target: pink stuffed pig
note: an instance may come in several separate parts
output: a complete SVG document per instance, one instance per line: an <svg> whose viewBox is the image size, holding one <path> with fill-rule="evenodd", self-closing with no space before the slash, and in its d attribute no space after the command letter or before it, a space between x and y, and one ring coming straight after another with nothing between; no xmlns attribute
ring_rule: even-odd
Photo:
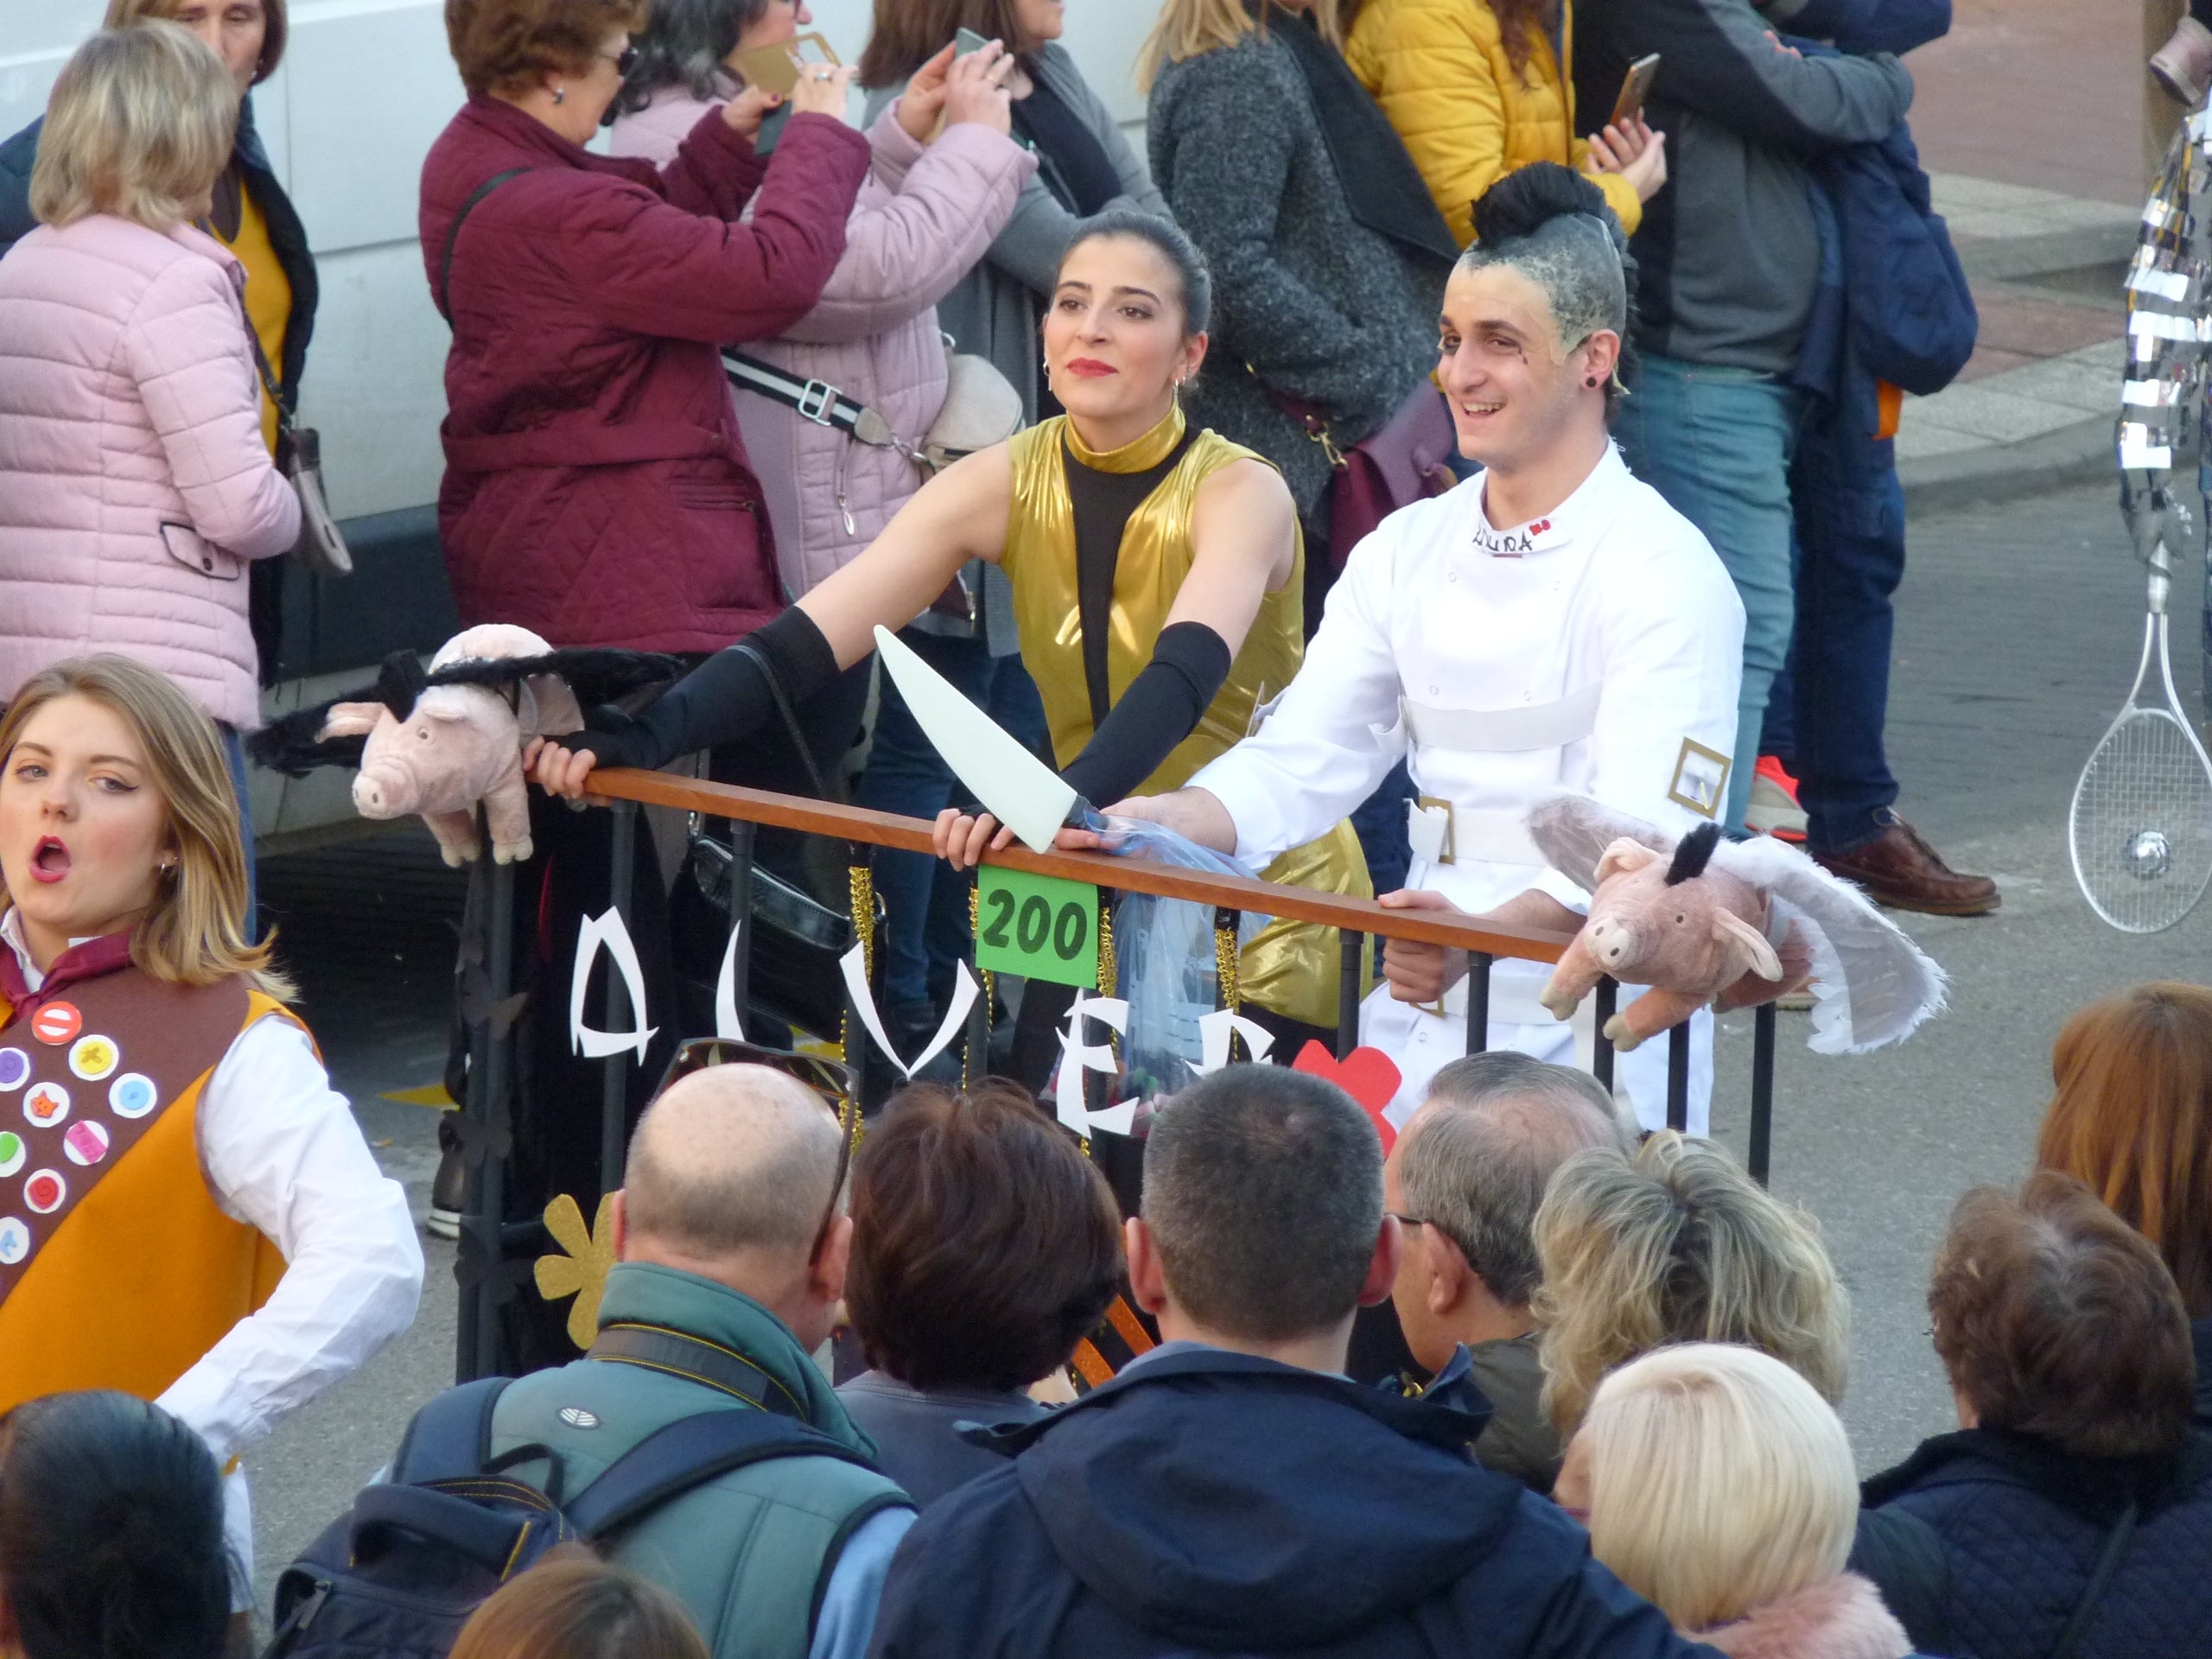
<svg viewBox="0 0 2212 1659"><path fill-rule="evenodd" d="M377 821L419 813L429 827L448 866L475 860L481 851L475 828L474 806L482 801L497 863L527 860L532 850L521 753L530 738L575 732L584 724L576 698L559 676L546 673L530 676L512 685L448 683L385 690L385 701L335 703L328 709L319 735L323 741L358 734L365 738L353 795L361 816ZM490 624L470 628L451 639L432 658L430 673L465 662L547 657L551 649L541 637L516 625Z"/></svg>
<svg viewBox="0 0 2212 1659"><path fill-rule="evenodd" d="M1612 1016L1604 1032L1618 1050L1626 1052L1717 1000L1730 1008L1751 1006L1803 988L1808 982L1812 950L1793 926L1785 930L1779 950L1769 937L1769 898L1741 876L1712 864L1719 829L1708 823L1694 830L1675 847L1672 857L1635 838L1614 839L1601 855L1587 920L1558 963L1540 1000L1556 1018L1566 1020L1603 977L1653 987Z"/></svg>

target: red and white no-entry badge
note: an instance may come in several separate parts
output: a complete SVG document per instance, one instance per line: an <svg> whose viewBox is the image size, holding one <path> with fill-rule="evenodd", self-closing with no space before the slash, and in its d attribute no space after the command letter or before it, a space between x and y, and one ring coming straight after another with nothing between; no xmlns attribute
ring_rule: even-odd
<svg viewBox="0 0 2212 1659"><path fill-rule="evenodd" d="M73 1004L65 1001L55 1001L42 1007L33 1016L31 1025L34 1034L41 1042L50 1045L68 1043L79 1034L82 1022L80 1012Z"/></svg>

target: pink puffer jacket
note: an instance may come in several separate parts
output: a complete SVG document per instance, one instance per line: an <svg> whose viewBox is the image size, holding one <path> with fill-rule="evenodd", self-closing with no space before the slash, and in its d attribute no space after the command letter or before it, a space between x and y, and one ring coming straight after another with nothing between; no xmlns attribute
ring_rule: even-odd
<svg viewBox="0 0 2212 1659"><path fill-rule="evenodd" d="M41 225L0 259L0 697L53 662L91 650L121 651L171 676L214 718L240 730L258 726L257 660L248 621L245 562L286 552L298 536L299 502L262 441L258 383L240 301L245 273L227 249L190 226L159 232L113 216L94 215L59 228Z"/></svg>
<svg viewBox="0 0 2212 1659"><path fill-rule="evenodd" d="M925 148L899 126L894 102L868 131L873 162L848 225L846 250L817 305L780 338L748 344L744 350L800 378L822 380L880 412L902 436L918 444L944 404L946 360L934 306L979 260L1009 219L1037 158L1010 138L970 122L950 126ZM736 402L743 438L766 498L782 578L795 600L872 542L921 482L914 467L893 450L874 448L751 391L739 391ZM611 150L664 162L709 105L672 87L613 126Z"/></svg>

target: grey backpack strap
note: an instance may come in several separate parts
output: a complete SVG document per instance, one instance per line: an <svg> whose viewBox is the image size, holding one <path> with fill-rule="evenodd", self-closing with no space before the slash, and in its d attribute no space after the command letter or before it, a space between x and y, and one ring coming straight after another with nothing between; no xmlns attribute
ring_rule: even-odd
<svg viewBox="0 0 2212 1659"><path fill-rule="evenodd" d="M443 248L440 279L433 299L442 316L452 326L449 292L451 270L460 229L471 212L494 189L516 176L533 169L516 167L499 173L482 181L464 202L449 226Z"/></svg>

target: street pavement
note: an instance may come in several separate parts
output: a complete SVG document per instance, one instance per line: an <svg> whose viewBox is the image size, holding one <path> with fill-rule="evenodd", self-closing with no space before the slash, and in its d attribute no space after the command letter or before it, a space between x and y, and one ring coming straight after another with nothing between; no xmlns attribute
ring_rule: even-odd
<svg viewBox="0 0 2212 1659"><path fill-rule="evenodd" d="M2075 773L2126 692L2140 639L2142 580L2126 548L2112 486L2098 485L1915 517L1910 569L1900 596L1890 741L1907 814L1959 868L1997 875L2005 906L1984 919L1906 918L1908 927L1952 976L1951 1008L1904 1046L1867 1057L1822 1058L1804 1050L1804 1017L1783 1014L1773 1156L1775 1187L1816 1216L1853 1300L1853 1368L1844 1412L1863 1469L1881 1468L1951 1422L1949 1398L1925 1337L1925 1274L1951 1204L1969 1184L2019 1179L2049 1089L2050 1044L2070 1011L2107 990L2154 976L2212 982L2212 912L2152 938L2125 938L2097 924L2073 888L2065 854L2064 817ZM435 1084L441 1074L458 878L440 868L427 837L414 830L267 862L264 898L305 988L307 1013L385 1167L406 1183L419 1217L435 1164L435 1110L382 1096ZM451 1247L429 1241L429 1271L419 1322L361 1372L310 1404L247 1457L257 1500L264 1608L276 1572L389 1456L412 1408L452 1376L454 1300ZM1738 1016L1724 1025L1715 1132L1741 1153L1750 1020ZM2200 671L2192 647L2177 674L2194 705ZM2195 566L2176 589L2195 592Z"/></svg>

